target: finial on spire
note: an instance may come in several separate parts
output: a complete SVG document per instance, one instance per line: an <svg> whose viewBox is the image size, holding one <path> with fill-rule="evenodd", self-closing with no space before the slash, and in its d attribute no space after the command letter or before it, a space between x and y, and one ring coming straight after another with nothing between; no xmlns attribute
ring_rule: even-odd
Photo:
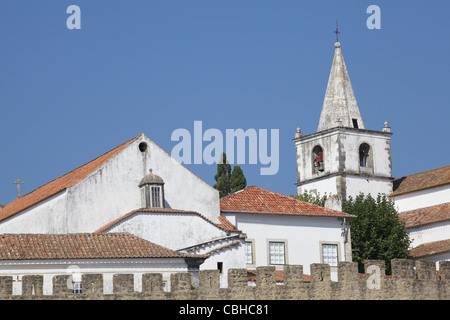
<svg viewBox="0 0 450 320"><path fill-rule="evenodd" d="M338 36L340 32L338 30L338 19L336 19L336 30L335 30L337 42L338 44L339 42Z"/></svg>
<svg viewBox="0 0 450 320"><path fill-rule="evenodd" d="M391 132L391 128L388 126L388 122L386 120L384 123L384 129L383 127L382 132Z"/></svg>

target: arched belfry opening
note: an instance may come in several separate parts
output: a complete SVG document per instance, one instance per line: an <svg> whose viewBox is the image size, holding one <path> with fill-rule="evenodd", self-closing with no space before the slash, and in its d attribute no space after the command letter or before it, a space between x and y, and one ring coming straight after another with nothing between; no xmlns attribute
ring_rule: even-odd
<svg viewBox="0 0 450 320"><path fill-rule="evenodd" d="M313 173L323 172L324 170L324 156L322 147L321 147L318 145L314 147L312 153L313 169Z"/></svg>
<svg viewBox="0 0 450 320"><path fill-rule="evenodd" d="M370 145L369 145L366 143L362 143L359 148L359 155L360 167L364 167L371 168L372 166L372 151Z"/></svg>
<svg viewBox="0 0 450 320"><path fill-rule="evenodd" d="M140 181L139 186L141 190L141 194L142 206L145 208L165 208L164 201L164 182L162 178L152 172L152 169L150 169L150 173L147 175Z"/></svg>

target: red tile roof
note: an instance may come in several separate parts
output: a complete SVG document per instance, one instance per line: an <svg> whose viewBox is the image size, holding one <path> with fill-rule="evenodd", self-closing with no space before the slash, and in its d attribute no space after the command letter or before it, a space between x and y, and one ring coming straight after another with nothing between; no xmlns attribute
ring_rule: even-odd
<svg viewBox="0 0 450 320"><path fill-rule="evenodd" d="M448 184L450 183L450 165L445 167L439 168L395 179L393 183L393 187L394 191L389 195L390 197L417 191Z"/></svg>
<svg viewBox="0 0 450 320"><path fill-rule="evenodd" d="M20 212L37 204L42 201L47 199L68 188L73 186L82 180L113 157L139 137L139 135L91 161L76 169L46 184L23 196L13 201L4 207L0 212L0 222Z"/></svg>
<svg viewBox="0 0 450 320"><path fill-rule="evenodd" d="M233 224L224 217L222 216L218 216L219 220L221 223L216 225L218 225L221 228L228 231L240 232Z"/></svg>
<svg viewBox="0 0 450 320"><path fill-rule="evenodd" d="M446 203L428 207L417 209L399 213L399 219L404 222L407 229L446 221L450 221L450 202Z"/></svg>
<svg viewBox="0 0 450 320"><path fill-rule="evenodd" d="M427 256L444 253L450 251L450 239L446 239L448 240L443 240L434 242L426 243L418 246L410 250L409 253L410 257L414 258L418 258L422 257Z"/></svg>
<svg viewBox="0 0 450 320"><path fill-rule="evenodd" d="M0 260L33 260L66 259L127 259L138 258L205 258L205 256L188 254L182 253L168 249L153 243L137 237L128 233L93 234L86 233L79 234L4 234L0 235Z"/></svg>
<svg viewBox="0 0 450 320"><path fill-rule="evenodd" d="M217 227L226 231L241 232L233 226L229 221L224 218L219 217L220 223L215 223L205 217L199 213L194 211L179 210L175 209L165 208L140 208L142 209L137 209L130 212L124 215L102 227L93 233L102 233L106 231L122 221L127 218L135 214L142 212L156 213L177 214L192 214L196 215L200 217L204 220Z"/></svg>
<svg viewBox="0 0 450 320"><path fill-rule="evenodd" d="M220 202L221 213L256 213L279 214L308 215L306 216L328 216L353 218L355 216L302 201L295 198L254 186L250 186L240 191L222 198Z"/></svg>

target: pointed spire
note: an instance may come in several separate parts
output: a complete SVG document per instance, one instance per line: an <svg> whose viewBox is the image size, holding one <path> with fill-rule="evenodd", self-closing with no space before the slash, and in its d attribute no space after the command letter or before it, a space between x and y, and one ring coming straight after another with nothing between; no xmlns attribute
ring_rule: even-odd
<svg viewBox="0 0 450 320"><path fill-rule="evenodd" d="M351 84L349 76L341 50L341 46L339 42L335 42L335 52L330 74L327 87L321 114L317 131L320 131L340 126L354 128L365 129L364 125Z"/></svg>

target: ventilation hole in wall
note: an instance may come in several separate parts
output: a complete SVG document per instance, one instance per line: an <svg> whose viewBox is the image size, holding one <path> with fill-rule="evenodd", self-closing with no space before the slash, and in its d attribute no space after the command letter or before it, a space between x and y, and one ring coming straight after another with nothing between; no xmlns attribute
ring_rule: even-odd
<svg viewBox="0 0 450 320"><path fill-rule="evenodd" d="M139 145L139 149L141 152L145 152L147 149L147 143L143 142L142 141Z"/></svg>

